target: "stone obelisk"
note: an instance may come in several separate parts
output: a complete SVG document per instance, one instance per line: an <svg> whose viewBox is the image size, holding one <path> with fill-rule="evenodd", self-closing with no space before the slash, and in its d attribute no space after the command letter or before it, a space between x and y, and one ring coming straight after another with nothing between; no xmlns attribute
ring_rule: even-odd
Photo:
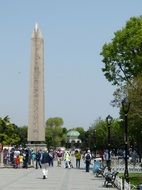
<svg viewBox="0 0 142 190"><path fill-rule="evenodd" d="M31 43L31 56L30 75L30 92L29 97L29 116L28 135L28 143L31 144L42 144L45 140L45 119L44 100L44 41L41 30L40 29L37 23L35 26L32 34Z"/></svg>

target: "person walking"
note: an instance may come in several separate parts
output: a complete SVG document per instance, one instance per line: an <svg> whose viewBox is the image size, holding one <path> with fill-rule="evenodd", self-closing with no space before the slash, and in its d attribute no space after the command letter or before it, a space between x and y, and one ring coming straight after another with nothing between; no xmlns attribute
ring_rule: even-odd
<svg viewBox="0 0 142 190"><path fill-rule="evenodd" d="M50 160L49 155L47 151L47 148L44 148L42 153L41 156L41 162L43 177L43 179L46 179L48 175L48 168L49 162Z"/></svg>
<svg viewBox="0 0 142 190"><path fill-rule="evenodd" d="M57 166L60 167L61 167L63 157L63 153L61 149L59 148L56 154L57 156Z"/></svg>
<svg viewBox="0 0 142 190"><path fill-rule="evenodd" d="M49 161L49 166L52 166L53 167L54 156L54 152L53 149L50 149L48 152L50 160Z"/></svg>
<svg viewBox="0 0 142 190"><path fill-rule="evenodd" d="M28 149L25 149L23 155L23 168L26 168L27 170L28 166L29 157L29 153Z"/></svg>
<svg viewBox="0 0 142 190"><path fill-rule="evenodd" d="M66 168L71 168L70 164L71 160L71 156L69 151L66 151L64 155L65 167Z"/></svg>
<svg viewBox="0 0 142 190"><path fill-rule="evenodd" d="M111 164L110 166L111 162L111 151L110 154L108 149L107 148L104 152L104 153L103 157L105 162L106 162L106 165L109 171L111 171Z"/></svg>
<svg viewBox="0 0 142 190"><path fill-rule="evenodd" d="M36 163L36 168L37 170L39 166L41 169L41 150L38 150L36 153L35 157Z"/></svg>
<svg viewBox="0 0 142 190"><path fill-rule="evenodd" d="M33 149L31 152L31 164L35 169L36 165L36 153Z"/></svg>
<svg viewBox="0 0 142 190"><path fill-rule="evenodd" d="M76 164L76 168L80 168L80 166L81 154L79 150L76 150L75 152Z"/></svg>
<svg viewBox="0 0 142 190"><path fill-rule="evenodd" d="M89 172L91 162L91 158L92 158L90 150L87 150L87 153L85 155L85 160L86 168L86 172Z"/></svg>
<svg viewBox="0 0 142 190"><path fill-rule="evenodd" d="M20 168L22 168L23 164L23 154L21 152L19 156L20 164Z"/></svg>

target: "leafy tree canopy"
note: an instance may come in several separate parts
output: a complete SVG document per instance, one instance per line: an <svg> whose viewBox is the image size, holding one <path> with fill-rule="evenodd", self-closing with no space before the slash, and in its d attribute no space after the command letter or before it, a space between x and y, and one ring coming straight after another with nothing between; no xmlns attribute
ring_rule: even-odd
<svg viewBox="0 0 142 190"><path fill-rule="evenodd" d="M14 124L10 122L10 118L7 116L3 118L0 118L0 142L5 145L17 145L19 143L20 139L19 132L19 128Z"/></svg>
<svg viewBox="0 0 142 190"><path fill-rule="evenodd" d="M89 136L90 136L92 141L91 144L92 145L93 145L94 137L94 133L95 135L95 142L98 150L99 149L106 148L108 143L108 127L106 121L99 118L93 123L89 129ZM118 120L114 119L112 122L110 129L110 134L111 148L116 148L121 147L124 142L123 139L123 131L121 126L120 128L120 122Z"/></svg>
<svg viewBox="0 0 142 190"><path fill-rule="evenodd" d="M50 127L48 126L53 127L58 126L62 126L64 122L62 118L58 117L53 117L55 118L49 118L46 122L46 126L47 126Z"/></svg>
<svg viewBox="0 0 142 190"><path fill-rule="evenodd" d="M64 141L65 144L66 138L65 140L65 135L64 135L66 131L66 129L64 128L62 128L63 123L64 123L62 118L58 117L53 117L55 118L49 118L46 122L46 127L45 134L46 142L49 148L51 146L56 147L61 146Z"/></svg>
<svg viewBox="0 0 142 190"><path fill-rule="evenodd" d="M114 33L114 37L110 43L107 43L103 46L101 54L103 57L104 68L101 70L103 71L105 76L110 83L111 81L113 85L120 85L124 82L128 82L130 83L133 78L140 75L142 72L142 16L138 16L140 17L132 17L126 22L126 26Z"/></svg>

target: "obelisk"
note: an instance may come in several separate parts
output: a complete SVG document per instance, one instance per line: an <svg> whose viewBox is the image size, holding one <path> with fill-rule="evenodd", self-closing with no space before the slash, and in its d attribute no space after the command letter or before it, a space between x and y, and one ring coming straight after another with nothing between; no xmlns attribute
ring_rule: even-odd
<svg viewBox="0 0 142 190"><path fill-rule="evenodd" d="M44 142L45 140L45 119L44 100L44 41L41 30L40 29L37 23L35 26L32 34L31 43L31 55L30 74L30 79L29 108L29 116L28 135L28 143L31 144L39 144Z"/></svg>

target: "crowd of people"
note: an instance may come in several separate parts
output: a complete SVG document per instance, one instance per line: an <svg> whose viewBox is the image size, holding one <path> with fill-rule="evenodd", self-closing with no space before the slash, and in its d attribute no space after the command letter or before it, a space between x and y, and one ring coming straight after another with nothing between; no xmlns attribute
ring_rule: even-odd
<svg viewBox="0 0 142 190"><path fill-rule="evenodd" d="M40 148L40 149L36 151L30 148L23 148L21 147L15 148L14 147L10 149L4 149L3 152L3 161L4 165L11 166L16 169L19 168L25 168L32 167L36 169L40 168L42 171L43 175L43 179L46 179L48 175L48 167L53 167L56 162L56 167L73 168L77 168L78 170L81 166L81 160L83 161L86 173L87 172L89 172L91 163L97 156L101 157L102 161L106 162L107 164L108 154L108 150L106 150L98 155L96 154L98 153L93 154L88 148L87 150L82 152L80 149L75 149L74 151L70 150L67 150L59 148L55 149L51 148L47 150L47 148ZM131 150L130 153L131 157L133 161L136 161L137 157L136 151ZM118 150L117 156L122 155L124 158L124 151ZM73 156L75 159L75 165L73 165L72 160ZM113 155L114 154L112 150L111 155ZM55 159L57 161L54 163Z"/></svg>
<svg viewBox="0 0 142 190"><path fill-rule="evenodd" d="M83 156L79 149L76 149L73 154L72 151L68 150L63 150L60 148L54 150L51 148L45 151L45 148L42 148L36 151L35 151L32 149L28 148L24 148L20 147L16 148L12 147L13 148L5 148L3 151L3 164L6 166L10 166L16 169L19 168L24 168L33 167L36 169L41 168L39 169L46 168L42 166L44 165L45 159L48 164L48 168L50 166L54 167L54 162L56 159L57 167L71 168L76 167L76 168L80 168L80 161L81 159L85 159L85 153ZM76 164L77 165L73 166L72 159L72 155L74 155L75 156ZM45 156L45 152L47 152L46 158L46 160L44 156Z"/></svg>

